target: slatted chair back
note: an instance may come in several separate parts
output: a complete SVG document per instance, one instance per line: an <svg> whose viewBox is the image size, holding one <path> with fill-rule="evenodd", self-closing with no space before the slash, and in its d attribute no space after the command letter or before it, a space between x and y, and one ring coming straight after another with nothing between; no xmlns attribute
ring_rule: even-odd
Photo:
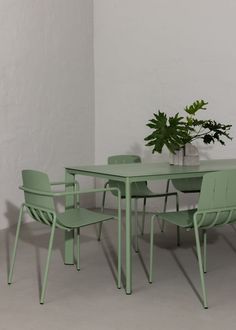
<svg viewBox="0 0 236 330"><path fill-rule="evenodd" d="M197 211L194 217L198 227L209 228L215 226L236 222L236 170L229 170L227 171L215 172L204 175L202 185Z"/></svg>
<svg viewBox="0 0 236 330"><path fill-rule="evenodd" d="M51 225L53 220L53 214L55 214L55 210L54 201L52 196L46 196L34 193L26 190L32 190L39 191L43 193L52 193L51 188L49 180L48 175L42 172L37 171L33 170L23 170L22 173L23 185L25 200L25 205L30 214L32 218L42 223L46 224Z"/></svg>

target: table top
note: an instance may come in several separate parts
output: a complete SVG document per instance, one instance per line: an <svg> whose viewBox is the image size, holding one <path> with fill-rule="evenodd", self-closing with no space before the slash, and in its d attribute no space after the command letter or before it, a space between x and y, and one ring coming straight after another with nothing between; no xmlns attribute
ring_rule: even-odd
<svg viewBox="0 0 236 330"><path fill-rule="evenodd" d="M148 178L148 179L167 178L181 178L185 177L201 176L206 173L209 172L224 170L236 169L236 159L220 159L216 160L204 160L200 161L200 165L196 166L182 166L170 165L166 162L146 163L118 164L106 165L96 165L74 166L70 166L66 167L66 170L72 173L77 174L100 177L107 177L117 179L128 178L138 180L138 179L142 180Z"/></svg>

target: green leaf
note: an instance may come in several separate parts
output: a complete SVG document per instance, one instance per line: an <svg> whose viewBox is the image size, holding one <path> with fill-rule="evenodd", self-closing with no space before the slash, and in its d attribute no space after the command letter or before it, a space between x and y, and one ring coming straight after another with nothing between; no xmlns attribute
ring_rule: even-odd
<svg viewBox="0 0 236 330"><path fill-rule="evenodd" d="M161 153L164 146L165 146L173 153L180 148L187 142L190 140L190 136L188 132L188 127L187 127L183 117L180 116L179 113L176 114L172 117L167 118L167 115L159 110L158 113L153 113L154 117L146 125L154 131L143 140L148 141L147 146L153 146L152 152L156 152Z"/></svg>
<svg viewBox="0 0 236 330"><path fill-rule="evenodd" d="M168 148L170 152L174 153L187 143L199 139L203 140L204 143L208 144L218 142L222 145L226 145L224 139L228 139L232 140L232 138L229 134L232 125L218 123L213 120L199 120L194 117L199 110L206 110L206 106L208 103L203 100L198 100L184 109L187 114L186 118L182 117L178 112L173 116L168 117L165 113L158 110L158 112L153 114L153 118L150 119L146 125L152 130L151 134L144 138L146 145L152 147L152 153L156 152L161 153L164 146Z"/></svg>
<svg viewBox="0 0 236 330"><path fill-rule="evenodd" d="M184 111L193 116L200 110L206 110L206 107L205 106L209 103L202 100L198 100L196 101L192 104L190 105L185 107Z"/></svg>

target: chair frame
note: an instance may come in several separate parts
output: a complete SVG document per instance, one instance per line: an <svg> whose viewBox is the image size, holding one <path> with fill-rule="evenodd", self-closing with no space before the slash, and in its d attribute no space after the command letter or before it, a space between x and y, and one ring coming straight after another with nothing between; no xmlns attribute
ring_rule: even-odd
<svg viewBox="0 0 236 330"><path fill-rule="evenodd" d="M178 193L176 192L171 192L167 195L166 193L160 194L156 194L155 196L141 197L137 197L133 196L132 198L134 201L134 227L135 247L135 252L137 253L139 252L138 241L138 226L139 228L138 221L138 199L143 199L142 221L141 234L143 237L144 233L145 218L146 210L146 204L147 198L165 197L164 203L164 207L163 209L165 213L167 206L167 197L171 196L175 196L176 200L176 211L180 210L179 209L179 200ZM105 201L106 191L104 191L102 201L101 211L103 212L105 207ZM99 225L98 241L99 240L101 239L102 223L102 221ZM180 235L179 228L177 228L177 244L179 247L180 241ZM109 182L105 182L104 189L109 185ZM125 199L125 197L121 196L121 199Z"/></svg>
<svg viewBox="0 0 236 330"><path fill-rule="evenodd" d="M146 196L137 196L133 195L131 199L134 199L134 229L135 245L134 243L135 252L137 253L139 252L138 239L138 226L139 228L138 219L138 199L143 199L142 221L141 231L141 235L145 234L144 233L145 222L146 208L146 202L148 198L152 198L165 197L164 204L164 211L166 211L167 203L167 197L174 196L176 197L176 211L180 210L179 209L179 202L178 193L176 192L168 192L167 189L165 193L153 193L153 195ZM108 157L108 163L110 158L117 158L118 159L125 156L136 159L133 163L140 163L141 161L141 157L137 155L116 155ZM104 191L102 199L102 204L101 209L103 213L105 206L106 191ZM102 221L99 225L98 239L99 241L101 237L102 227ZM180 235L178 227L177 229L177 243L179 246L180 240ZM110 165L124 163L124 159L121 163L120 161L114 163L110 163ZM104 185L104 190L109 185L109 181L107 181ZM121 196L121 199L125 199L125 196ZM129 162L127 163L131 163L133 162Z"/></svg>
<svg viewBox="0 0 236 330"><path fill-rule="evenodd" d="M47 285L48 274L55 232L55 229L58 228L68 231L76 229L76 228L68 228L61 225L57 222L57 216L56 211L30 204L24 202L21 206L18 221L15 240L12 255L9 274L8 277L8 285L12 284L12 280L18 242L24 212L26 209L31 217L36 218L38 221L51 227L50 239L49 240L48 251L45 269L43 279L43 283L41 292L40 297L40 304L44 304L45 300L45 296ZM31 193L39 196L54 197L64 197L72 195L76 197L75 206L77 206L78 202L77 198L82 194L104 192L104 189L92 189L80 191L76 190L68 192L47 192L39 190L25 188L24 186L18 187L25 192ZM105 188L106 191L117 191L117 217L112 215L111 219L113 218L118 220L118 254L117 277L117 286L120 290L121 286L121 234L122 230L121 225L121 203L120 192L118 188ZM80 268L80 227L77 227L77 269L78 271ZM56 185L69 184L64 182L53 182L51 186ZM76 187L76 183L72 185Z"/></svg>
<svg viewBox="0 0 236 330"><path fill-rule="evenodd" d="M219 208L197 209L193 216L193 225L190 227L183 227L187 230L194 229L195 238L200 278L202 293L203 302L203 306L206 310L208 307L207 296L204 275L207 271L207 230L213 227L228 224L235 222L236 206L229 206L223 207L223 206ZM150 249L149 272L149 283L152 283L153 279L153 257L154 235L154 220L157 219L158 220L162 218L158 214L154 214L151 219L150 242ZM203 233L203 253L201 250L201 244L199 236L199 230L201 229ZM219 217L225 213L228 213L224 220ZM209 177L216 173L211 173L204 175ZM222 171L223 174L227 171ZM167 219L162 221L168 221ZM234 218L232 217L234 213ZM211 215L211 218L208 216Z"/></svg>

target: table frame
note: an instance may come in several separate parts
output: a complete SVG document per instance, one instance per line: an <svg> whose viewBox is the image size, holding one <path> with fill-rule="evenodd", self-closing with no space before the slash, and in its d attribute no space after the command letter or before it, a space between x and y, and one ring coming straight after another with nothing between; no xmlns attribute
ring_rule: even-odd
<svg viewBox="0 0 236 330"><path fill-rule="evenodd" d="M126 221L126 294L132 294L132 256L131 252L132 236L131 211L131 186L133 182L169 179L176 179L198 177L202 177L205 173L210 172L229 169L236 169L236 159L229 159L227 160L216 160L202 161L199 166L172 166L167 163L136 164L104 165L66 167L65 172L65 181L72 184L75 180L75 175L80 175L101 178L108 180L113 180L120 181L125 183L125 189L126 197L125 201L126 211L125 213ZM73 251L74 247L74 236L73 232L65 232L65 264L74 264L74 255ZM73 196L66 196L66 208L74 208ZM68 191L73 191L73 185L68 185L66 189ZM158 171L153 170L154 165Z"/></svg>

